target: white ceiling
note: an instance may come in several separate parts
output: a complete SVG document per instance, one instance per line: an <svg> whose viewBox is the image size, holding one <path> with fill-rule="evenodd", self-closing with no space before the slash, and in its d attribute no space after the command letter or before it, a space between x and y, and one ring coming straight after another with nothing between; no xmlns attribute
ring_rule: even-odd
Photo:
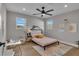
<svg viewBox="0 0 79 59"><path fill-rule="evenodd" d="M53 16L61 14L75 10L79 9L79 3L6 3L5 6L6 4L7 10L21 13L28 15L34 16L41 17L41 15L31 15L34 13L40 13L35 9L37 8L41 9L42 6L45 6L45 10L54 9L54 11L48 13L54 14L53 15ZM64 5L67 4L69 6L66 8L64 8ZM43 17L46 18L51 17L46 15ZM23 11L22 8L26 8L26 11Z"/></svg>

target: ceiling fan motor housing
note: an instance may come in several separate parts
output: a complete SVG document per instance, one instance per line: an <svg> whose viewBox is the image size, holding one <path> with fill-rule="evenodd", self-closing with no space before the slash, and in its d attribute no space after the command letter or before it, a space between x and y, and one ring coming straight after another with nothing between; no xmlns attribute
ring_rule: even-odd
<svg viewBox="0 0 79 59"><path fill-rule="evenodd" d="M45 9L45 7L42 7L42 9Z"/></svg>

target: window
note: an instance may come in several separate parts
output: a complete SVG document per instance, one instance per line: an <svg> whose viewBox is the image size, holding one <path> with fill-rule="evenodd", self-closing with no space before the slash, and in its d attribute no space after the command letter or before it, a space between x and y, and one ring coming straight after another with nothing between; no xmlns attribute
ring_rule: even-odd
<svg viewBox="0 0 79 59"><path fill-rule="evenodd" d="M25 18L16 18L16 27L17 29L21 29L25 28L26 23Z"/></svg>
<svg viewBox="0 0 79 59"><path fill-rule="evenodd" d="M48 30L52 30L53 28L53 20L47 20L47 28Z"/></svg>

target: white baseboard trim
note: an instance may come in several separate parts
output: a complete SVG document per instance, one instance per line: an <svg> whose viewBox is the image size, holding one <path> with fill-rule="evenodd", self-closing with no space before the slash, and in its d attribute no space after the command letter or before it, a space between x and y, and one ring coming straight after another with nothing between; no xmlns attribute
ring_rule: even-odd
<svg viewBox="0 0 79 59"><path fill-rule="evenodd" d="M69 45L73 46L74 47L78 48L78 45L67 42L58 40L60 41L59 42Z"/></svg>

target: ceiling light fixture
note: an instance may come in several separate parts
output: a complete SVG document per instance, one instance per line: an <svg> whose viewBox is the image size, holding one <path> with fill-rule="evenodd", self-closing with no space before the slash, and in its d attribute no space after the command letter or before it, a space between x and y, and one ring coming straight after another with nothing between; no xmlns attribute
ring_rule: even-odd
<svg viewBox="0 0 79 59"><path fill-rule="evenodd" d="M26 11L26 8L22 8L23 11Z"/></svg>
<svg viewBox="0 0 79 59"><path fill-rule="evenodd" d="M41 14L44 16L46 14Z"/></svg>
<svg viewBox="0 0 79 59"><path fill-rule="evenodd" d="M68 5L64 5L65 8L69 6Z"/></svg>

